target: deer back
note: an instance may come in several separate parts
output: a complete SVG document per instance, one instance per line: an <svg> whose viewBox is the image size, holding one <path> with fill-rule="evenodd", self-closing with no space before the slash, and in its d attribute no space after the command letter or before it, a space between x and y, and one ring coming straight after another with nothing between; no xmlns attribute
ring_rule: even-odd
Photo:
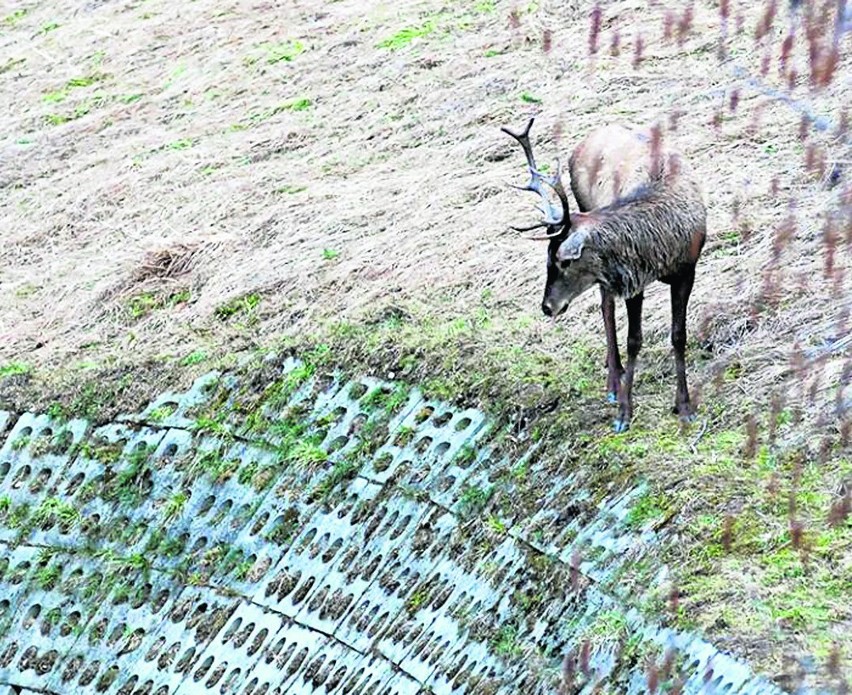
<svg viewBox="0 0 852 695"><path fill-rule="evenodd" d="M574 149L569 161L571 187L581 211L589 211L609 205L618 199L628 197L654 178L654 169L661 157L675 156L682 160L675 151L659 143L656 154L652 149L652 133L650 129L613 124L598 128L590 132Z"/></svg>

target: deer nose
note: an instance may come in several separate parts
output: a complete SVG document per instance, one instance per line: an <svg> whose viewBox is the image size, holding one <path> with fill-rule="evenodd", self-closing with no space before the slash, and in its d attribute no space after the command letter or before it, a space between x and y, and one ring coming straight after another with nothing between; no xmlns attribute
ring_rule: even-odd
<svg viewBox="0 0 852 695"><path fill-rule="evenodd" d="M543 300L541 307L543 312L546 316L551 317L553 314L552 308L546 300L544 302Z"/></svg>

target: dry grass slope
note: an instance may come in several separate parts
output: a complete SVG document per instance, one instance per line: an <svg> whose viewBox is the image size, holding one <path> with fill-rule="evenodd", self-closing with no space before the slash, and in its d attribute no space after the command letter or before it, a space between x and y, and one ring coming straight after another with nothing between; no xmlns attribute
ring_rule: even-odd
<svg viewBox="0 0 852 695"><path fill-rule="evenodd" d="M215 361L282 340L292 346L330 345L332 362L420 381L443 397L461 395L514 418L526 436L560 436L609 483L641 474L657 486L637 524L665 518L675 539L666 556L679 573L671 593L647 610L669 610L675 624L697 627L782 680L793 679L788 657L810 650L825 665L837 642L849 660L850 608L850 349L852 194L848 124L850 88L849 35L830 2L805 2L791 45L785 44L791 21L784 2L608 2L596 20L592 2L305 2L33 1L0 18L0 225L0 396L20 408L41 398L93 414L119 398L160 389L156 375L188 377ZM699 171L708 202L709 237L690 307L689 373L701 404L697 426L682 434L668 414L674 383L668 340L668 290L660 284L646 293L645 347L640 358L635 431L621 439L610 437L603 397L603 336L596 293L589 293L556 324L539 319L544 249L505 230L529 218L529 200L504 188L524 175L522 158L499 126L521 126L531 114L539 160L550 161L592 127L611 120L661 125ZM115 375L104 396L82 386L95 367ZM823 666L818 679L835 682L832 668Z"/></svg>

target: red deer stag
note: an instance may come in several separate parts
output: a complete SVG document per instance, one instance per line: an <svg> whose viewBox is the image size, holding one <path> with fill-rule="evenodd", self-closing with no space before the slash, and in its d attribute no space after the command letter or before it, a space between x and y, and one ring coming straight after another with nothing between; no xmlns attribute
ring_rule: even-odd
<svg viewBox="0 0 852 695"><path fill-rule="evenodd" d="M694 418L687 385L685 360L687 303L694 283L695 267L705 242L706 213L702 192L687 161L678 152L662 145L659 129L637 130L618 125L603 126L589 133L572 152L569 163L571 188L581 212L569 214L568 197L562 183L559 161L554 176L544 176L536 167L529 136L533 121L532 117L523 133L501 129L519 142L525 153L531 177L528 185L518 188L539 194L545 219L534 225L513 230L525 232L544 226L548 232L531 238L548 240L547 276L542 305L544 315L555 317L563 313L573 299L596 283L600 289L607 345L608 399L620 406L614 425L616 433L628 430L633 412L632 388L637 357L642 345L642 308L644 288L655 279L670 285L672 310L671 339L674 350L677 376L675 412L684 422ZM625 298L628 322L627 365L623 369L617 343L615 320L615 297ZM549 198L543 185L552 189L559 199L559 208Z"/></svg>

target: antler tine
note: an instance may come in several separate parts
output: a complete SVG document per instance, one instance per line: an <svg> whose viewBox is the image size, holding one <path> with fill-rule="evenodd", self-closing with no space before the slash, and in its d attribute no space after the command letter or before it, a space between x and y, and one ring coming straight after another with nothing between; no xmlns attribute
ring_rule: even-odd
<svg viewBox="0 0 852 695"><path fill-rule="evenodd" d="M556 160L556 174L552 177L543 177L543 180L557 193L564 212L566 213L569 208L568 203L568 197L563 185L561 178L562 169L561 162L558 157Z"/></svg>
<svg viewBox="0 0 852 695"><path fill-rule="evenodd" d="M517 140L522 147L526 156L530 169L536 172L536 166L529 137L530 130L534 122L534 117L531 117L523 133L519 134L504 126L501 130Z"/></svg>
<svg viewBox="0 0 852 695"><path fill-rule="evenodd" d="M518 232L527 232L539 228L552 226L547 223L542 222L530 226L522 227L510 226L511 229ZM553 238L561 234L561 230L557 229L558 230L539 235L528 236L527 238L533 240L544 240Z"/></svg>
<svg viewBox="0 0 852 695"><path fill-rule="evenodd" d="M507 127L502 127L501 130L517 140L525 153L531 177L529 182L525 187L511 186L520 190L526 190L534 192L540 196L543 206L541 210L545 216L544 222L527 229L517 231L527 231L542 226L557 226L562 225L568 210L568 201L566 193L561 181L561 165L557 159L557 171L554 177L546 177L537 169L529 137L530 131L535 119L531 117L523 133L516 133ZM543 182L554 190L559 198L562 208L561 215L556 211L542 187Z"/></svg>
<svg viewBox="0 0 852 695"><path fill-rule="evenodd" d="M531 235L526 237L527 239L534 240L549 240L560 235L561 232L558 230L553 232L537 235Z"/></svg>

